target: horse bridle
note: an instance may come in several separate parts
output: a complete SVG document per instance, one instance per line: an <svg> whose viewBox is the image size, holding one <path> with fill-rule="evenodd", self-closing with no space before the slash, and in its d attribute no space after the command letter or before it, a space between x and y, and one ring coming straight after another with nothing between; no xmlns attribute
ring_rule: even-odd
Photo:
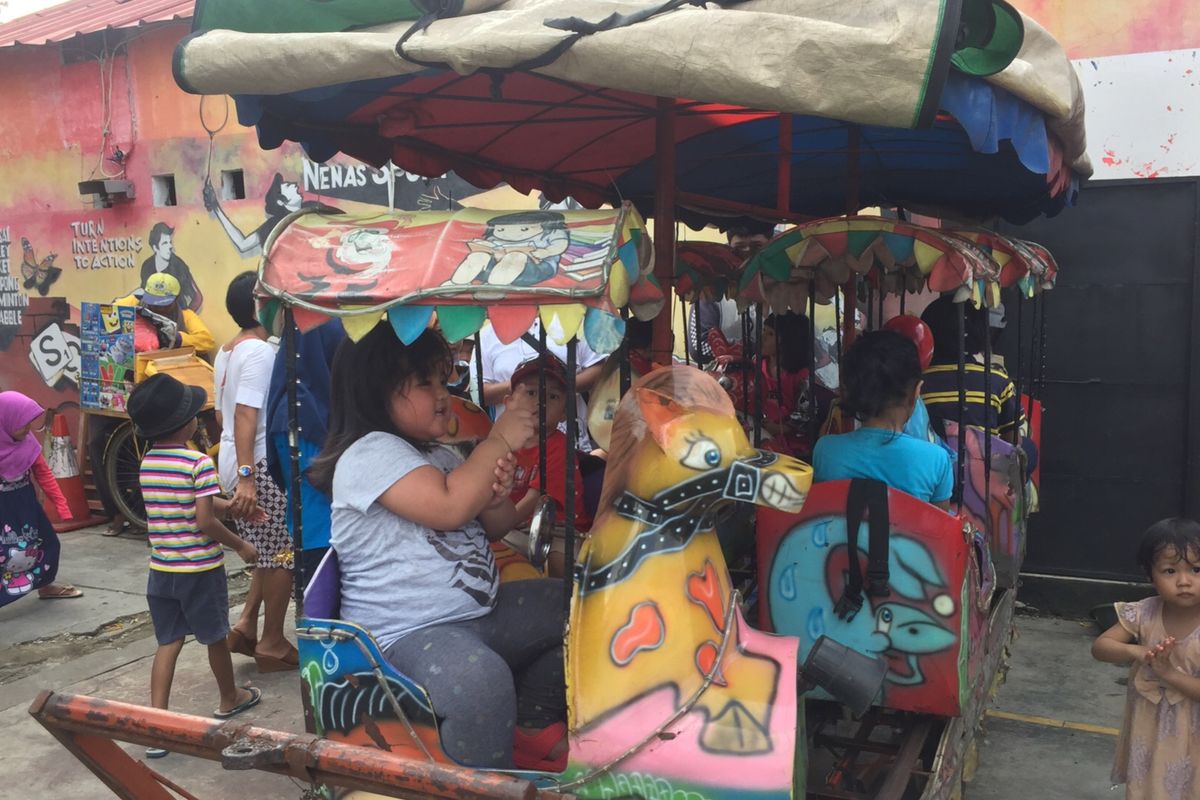
<svg viewBox="0 0 1200 800"><path fill-rule="evenodd" d="M763 479L762 470L779 460L775 453L759 451L754 457L733 462L729 467L710 470L658 493L648 501L625 491L616 502L614 510L620 516L645 526L614 561L580 579L584 565L578 565L581 575L577 575L582 596L621 581L633 574L643 560L654 555L683 549L697 532L714 528L718 507L713 507L716 500L752 502L757 498Z"/></svg>

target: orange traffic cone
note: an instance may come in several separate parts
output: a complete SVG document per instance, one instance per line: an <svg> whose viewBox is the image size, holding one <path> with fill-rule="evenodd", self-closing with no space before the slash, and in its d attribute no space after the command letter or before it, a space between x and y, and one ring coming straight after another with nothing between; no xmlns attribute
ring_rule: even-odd
<svg viewBox="0 0 1200 800"><path fill-rule="evenodd" d="M61 519L50 499L44 501L44 508L51 521L56 532L72 531L104 522L104 517L93 516L86 499L83 482L74 448L71 444L66 419L60 414L54 416L49 442L45 449L46 459L67 502L72 518L65 521Z"/></svg>

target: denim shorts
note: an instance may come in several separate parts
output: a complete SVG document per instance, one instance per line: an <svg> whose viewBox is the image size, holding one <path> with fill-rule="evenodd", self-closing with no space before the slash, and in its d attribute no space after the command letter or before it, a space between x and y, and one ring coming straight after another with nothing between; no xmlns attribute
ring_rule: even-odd
<svg viewBox="0 0 1200 800"><path fill-rule="evenodd" d="M229 632L229 608L226 573L223 565L202 572L188 573L167 572L151 569L147 587L147 599L157 642L163 646L178 641L192 634L199 643L207 646L222 640Z"/></svg>

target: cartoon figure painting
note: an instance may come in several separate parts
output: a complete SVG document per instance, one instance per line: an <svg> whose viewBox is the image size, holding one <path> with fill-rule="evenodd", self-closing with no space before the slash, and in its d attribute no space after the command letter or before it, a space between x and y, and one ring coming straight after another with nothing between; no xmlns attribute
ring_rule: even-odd
<svg viewBox="0 0 1200 800"><path fill-rule="evenodd" d="M248 233L244 233L229 217L221 206L215 188L206 180L203 191L203 200L206 210L214 214L239 254L244 258L260 254L270 234L278 223L289 214L299 210L305 206L299 185L286 180L277 172L264 198L265 221Z"/></svg>
<svg viewBox="0 0 1200 800"><path fill-rule="evenodd" d="M151 256L145 260L141 266L140 282L139 287L145 285L147 278L156 273L166 273L172 276L178 281L180 288L178 299L179 306L193 311L199 311L203 303L203 296L192 275L189 267L175 252L173 235L175 230L163 222L157 222L152 226L147 240L152 252Z"/></svg>
<svg viewBox="0 0 1200 800"><path fill-rule="evenodd" d="M469 253L458 266L446 285L466 285L475 282L497 286L531 286L550 279L557 273L561 256L567 251L570 241L564 216L557 211L530 211L505 214L489 219L483 238L468 241Z"/></svg>

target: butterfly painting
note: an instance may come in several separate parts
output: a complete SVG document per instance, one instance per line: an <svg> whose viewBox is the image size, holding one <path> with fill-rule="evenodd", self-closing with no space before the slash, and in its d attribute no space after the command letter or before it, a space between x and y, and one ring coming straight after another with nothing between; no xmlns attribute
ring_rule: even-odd
<svg viewBox="0 0 1200 800"><path fill-rule="evenodd" d="M30 243L27 238L21 238L22 252L21 272L24 279L23 285L26 290L35 288L42 297L46 296L50 286L61 276L62 269L54 266L57 254L52 252L48 254L39 262Z"/></svg>

